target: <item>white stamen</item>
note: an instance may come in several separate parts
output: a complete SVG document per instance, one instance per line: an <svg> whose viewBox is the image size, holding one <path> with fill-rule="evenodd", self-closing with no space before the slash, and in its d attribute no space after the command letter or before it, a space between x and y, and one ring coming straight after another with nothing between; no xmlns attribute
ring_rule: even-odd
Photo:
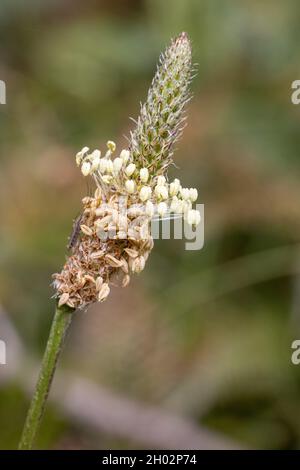
<svg viewBox="0 0 300 470"><path fill-rule="evenodd" d="M189 225L193 225L197 226L200 223L201 219L200 211L191 209L191 210L188 211L187 216L187 222Z"/></svg>
<svg viewBox="0 0 300 470"><path fill-rule="evenodd" d="M125 172L128 177L130 177L134 172L136 168L136 165L132 163L130 163L126 168Z"/></svg>
<svg viewBox="0 0 300 470"><path fill-rule="evenodd" d="M149 176L149 172L147 168L143 168L141 169L140 170L140 178L141 182L146 183L148 180Z"/></svg>
<svg viewBox="0 0 300 470"><path fill-rule="evenodd" d="M147 186L143 186L140 191L139 196L142 202L144 202L150 198L151 194L151 187Z"/></svg>
<svg viewBox="0 0 300 470"><path fill-rule="evenodd" d="M167 204L163 202L160 202L157 207L157 211L160 216L163 217L166 213L168 209Z"/></svg>
<svg viewBox="0 0 300 470"><path fill-rule="evenodd" d="M135 182L132 180L127 180L125 184L125 187L128 193L130 194L134 193L135 189Z"/></svg>
<svg viewBox="0 0 300 470"><path fill-rule="evenodd" d="M107 147L109 150L109 151L113 153L116 149L116 145L115 142L111 141L107 141Z"/></svg>
<svg viewBox="0 0 300 470"><path fill-rule="evenodd" d="M145 204L145 209L146 215L150 216L148 217L153 217L154 213L154 206L152 202L151 201L147 201L146 206Z"/></svg>
<svg viewBox="0 0 300 470"><path fill-rule="evenodd" d="M198 196L198 192L196 188L190 188L189 192L190 198L191 201L194 202L197 200Z"/></svg>
<svg viewBox="0 0 300 470"><path fill-rule="evenodd" d="M130 154L129 150L125 149L123 149L120 154L120 157L123 161L125 165L128 161L130 156Z"/></svg>
<svg viewBox="0 0 300 470"><path fill-rule="evenodd" d="M90 163L86 161L85 163L84 161L81 167L81 171L84 176L88 176L90 174L91 170L91 165Z"/></svg>
<svg viewBox="0 0 300 470"><path fill-rule="evenodd" d="M123 160L119 157L118 157L114 159L113 163L114 171L115 173L119 173L119 172L121 169L123 164Z"/></svg>

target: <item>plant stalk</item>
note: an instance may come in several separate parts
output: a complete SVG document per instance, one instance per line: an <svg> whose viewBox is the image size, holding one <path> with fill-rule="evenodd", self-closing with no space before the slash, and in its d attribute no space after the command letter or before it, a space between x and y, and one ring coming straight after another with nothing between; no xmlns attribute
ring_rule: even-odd
<svg viewBox="0 0 300 470"><path fill-rule="evenodd" d="M66 333L75 311L65 305L59 308L57 305L54 317L42 364L34 394L29 408L19 446L19 450L28 450L32 449L39 427L43 414L50 389L58 360L63 344Z"/></svg>

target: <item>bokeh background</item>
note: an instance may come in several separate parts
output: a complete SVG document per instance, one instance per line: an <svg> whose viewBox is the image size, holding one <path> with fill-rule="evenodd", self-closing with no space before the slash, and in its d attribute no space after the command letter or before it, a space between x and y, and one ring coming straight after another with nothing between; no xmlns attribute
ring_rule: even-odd
<svg viewBox="0 0 300 470"><path fill-rule="evenodd" d="M143 274L134 278L128 289L115 289L107 302L77 315L71 328L36 447L53 449L202 448L238 447L288 449L300 448L300 367L291 363L291 341L300 338L300 163L300 108L291 103L291 82L300 78L300 13L298 0L241 1L235 0L59 0L2 0L0 8L0 78L7 83L7 104L0 107L0 214L0 338L7 342L7 366L0 366L0 449L16 448L52 318L54 306L50 276L63 265L67 239L87 188L74 163L74 154L84 146L103 148L107 139L115 140L121 149L132 125L128 116L137 117L140 101L145 98L159 54L169 40L183 30L189 32L199 73L193 83L194 97L189 107L189 122L175 156L183 184L199 188L199 201L205 204L205 247L200 251L184 251L184 241L158 240Z"/></svg>

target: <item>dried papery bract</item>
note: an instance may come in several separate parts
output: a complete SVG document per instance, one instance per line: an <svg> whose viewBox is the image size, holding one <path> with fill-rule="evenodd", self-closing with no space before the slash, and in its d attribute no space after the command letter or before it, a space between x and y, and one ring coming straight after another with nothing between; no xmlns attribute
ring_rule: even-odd
<svg viewBox="0 0 300 470"><path fill-rule="evenodd" d="M128 285L131 273L139 273L144 269L146 261L153 247L153 241L150 231L150 223L153 216L165 217L168 211L183 215L188 223L196 225L200 222L200 214L191 208L197 197L197 191L193 188L182 188L179 180L168 183L166 171L172 159L172 146L179 137L184 123L184 109L189 97L189 87L192 72L191 45L185 32L173 40L161 57L145 103L141 107L140 115L130 136L128 149L124 149L116 155L116 144L112 141L107 141L107 149L103 154L97 149L91 152L88 147L84 147L76 156L76 162L84 176L93 178L96 188L94 197L84 197L82 215L80 219L80 239L72 248L72 252L60 273L54 275L54 285L60 305L66 305L72 308L83 308L91 303L105 300L110 292L110 285L113 279L119 279L122 286ZM125 207L120 204L122 197L126 202Z"/></svg>
<svg viewBox="0 0 300 470"><path fill-rule="evenodd" d="M129 214L124 221L123 209L120 209L118 200L114 194L104 203L102 198L97 197L99 191L96 190L95 197L84 198L80 241L68 258L61 272L54 275L54 285L56 289L60 305L66 304L73 308L83 308L91 303L105 300L110 292L109 285L114 277L121 277L121 285L128 285L130 278L128 274L130 268L133 273L139 270L131 267L131 253L136 253L142 259L146 259L153 246L153 242L150 232L141 234L142 221L147 224L151 220L147 217L142 220ZM128 232L124 231L124 226L129 226ZM139 271L141 271L145 263L141 263ZM98 208L102 210L97 212ZM114 233L112 237L110 232Z"/></svg>

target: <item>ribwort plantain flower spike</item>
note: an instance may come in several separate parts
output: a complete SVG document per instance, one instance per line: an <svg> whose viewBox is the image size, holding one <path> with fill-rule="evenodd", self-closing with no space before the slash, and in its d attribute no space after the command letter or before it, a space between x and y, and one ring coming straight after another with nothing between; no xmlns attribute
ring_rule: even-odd
<svg viewBox="0 0 300 470"><path fill-rule="evenodd" d="M141 107L135 130L131 133L129 147L115 156L116 144L112 141L107 141L107 150L102 158L100 150L91 151L85 146L76 156L76 162L85 177L92 177L96 186L95 195L82 200L83 210L80 222L80 234L78 243L73 243L72 251L60 273L54 275L54 285L59 306L66 305L72 308L84 308L91 303L105 300L109 294L111 283L121 278L121 285L128 285L131 273L141 272L153 247L153 241L150 231L150 223L153 216L165 217L170 212L182 214L190 225L197 225L200 221L200 213L192 208L192 203L196 201L198 194L195 188L182 188L178 178L169 184L166 172L172 160L174 144L181 134L184 121L184 109L189 97L189 87L192 72L191 47L186 33L182 33L174 40L161 57L145 103Z"/></svg>

